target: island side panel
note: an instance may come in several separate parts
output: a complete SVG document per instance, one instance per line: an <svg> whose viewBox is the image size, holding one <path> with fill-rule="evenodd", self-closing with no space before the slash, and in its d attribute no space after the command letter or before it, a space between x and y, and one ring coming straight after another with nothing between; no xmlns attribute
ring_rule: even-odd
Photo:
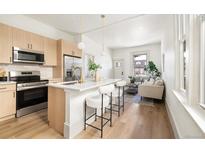
<svg viewBox="0 0 205 154"><path fill-rule="evenodd" d="M65 94L64 89L57 88L53 87L48 87L48 116L49 126L57 131L63 135L64 134L64 130L65 112Z"/></svg>
<svg viewBox="0 0 205 154"><path fill-rule="evenodd" d="M94 88L96 89L87 90L82 92L78 91L66 90L66 117L64 133L64 137L67 138L73 138L81 132L84 128L84 106L86 97L90 95L97 94L98 94L98 88ZM87 112L87 116L91 115L94 111L93 109L89 110L88 108ZM89 119L88 123L92 123L94 121L94 117L90 119Z"/></svg>

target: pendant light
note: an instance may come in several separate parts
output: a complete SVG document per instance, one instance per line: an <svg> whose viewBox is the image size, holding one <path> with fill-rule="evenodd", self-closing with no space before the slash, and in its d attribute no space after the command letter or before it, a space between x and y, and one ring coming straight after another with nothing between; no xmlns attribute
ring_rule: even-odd
<svg viewBox="0 0 205 154"><path fill-rule="evenodd" d="M82 31L83 25L82 27L83 21L82 22L83 18L81 14L80 19L80 29L81 33L80 36L81 34L81 39L79 43L78 44L78 48L82 50L85 49L85 44L86 43L82 42Z"/></svg>
<svg viewBox="0 0 205 154"><path fill-rule="evenodd" d="M105 46L104 39L104 35L105 21L105 15L101 15L103 25L102 28L103 26L102 33L102 44L103 50L101 54L101 56L105 56L105 50L104 52Z"/></svg>

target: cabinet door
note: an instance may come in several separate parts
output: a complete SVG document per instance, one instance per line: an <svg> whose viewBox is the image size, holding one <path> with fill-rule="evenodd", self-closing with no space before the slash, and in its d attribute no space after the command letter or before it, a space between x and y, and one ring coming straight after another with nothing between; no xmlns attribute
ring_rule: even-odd
<svg viewBox="0 0 205 154"><path fill-rule="evenodd" d="M46 38L44 38L44 49L45 61L45 65L52 66L56 66L57 64L57 41L52 39Z"/></svg>
<svg viewBox="0 0 205 154"><path fill-rule="evenodd" d="M37 51L43 52L44 50L44 38L42 36L32 33L31 34L31 49Z"/></svg>
<svg viewBox="0 0 205 154"><path fill-rule="evenodd" d="M7 26L3 24L0 24L0 63L11 63L12 51L12 32L11 27Z"/></svg>
<svg viewBox="0 0 205 154"><path fill-rule="evenodd" d="M31 36L30 32L27 32L17 28L12 28L12 32L13 46L18 47L24 49L30 49L31 47Z"/></svg>
<svg viewBox="0 0 205 154"><path fill-rule="evenodd" d="M78 57L82 57L82 50L81 50L76 47L75 46L74 53L73 52L74 56Z"/></svg>
<svg viewBox="0 0 205 154"><path fill-rule="evenodd" d="M16 92L14 91L3 91L5 92L0 92L0 99L1 97L0 106L1 106L0 109L0 118L1 118L12 115L16 113Z"/></svg>
<svg viewBox="0 0 205 154"><path fill-rule="evenodd" d="M63 39L61 44L62 46L62 50L63 54L70 55L72 56L73 54L74 49L73 45L69 42L64 40Z"/></svg>

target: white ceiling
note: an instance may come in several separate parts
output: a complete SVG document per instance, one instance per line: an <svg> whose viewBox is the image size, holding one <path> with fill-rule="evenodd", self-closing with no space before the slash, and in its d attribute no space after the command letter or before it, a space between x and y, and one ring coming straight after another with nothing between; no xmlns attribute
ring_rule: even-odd
<svg viewBox="0 0 205 154"><path fill-rule="evenodd" d="M68 33L77 34L83 33L95 30L102 27L103 23L103 21L100 14L33 14L29 15L26 16L28 16L39 21L49 25L51 25L61 30L68 32ZM109 25L115 23L121 22L128 19L138 16L140 15L130 15L132 14L123 15L117 14L119 15L113 15L109 14L111 15L105 15L106 19L104 22L105 25Z"/></svg>
<svg viewBox="0 0 205 154"><path fill-rule="evenodd" d="M104 34L105 45L110 48L114 49L116 48L131 47L149 43L159 42L163 33L166 23L168 15L150 15L128 14L123 15L118 14L114 15L106 15L105 21L105 27L103 31L103 27L102 29L103 22L100 15L94 15L84 14L86 15L67 14L65 15L61 14L55 15L57 14L45 14L42 15L38 14L34 15L26 15L41 22L47 24L64 31L74 34L84 33L87 36L99 43L102 43L102 35L104 30Z"/></svg>

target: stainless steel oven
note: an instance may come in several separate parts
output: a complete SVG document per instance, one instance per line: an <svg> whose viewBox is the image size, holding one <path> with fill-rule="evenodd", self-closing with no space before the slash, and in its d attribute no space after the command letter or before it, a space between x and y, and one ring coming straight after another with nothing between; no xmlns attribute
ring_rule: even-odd
<svg viewBox="0 0 205 154"><path fill-rule="evenodd" d="M13 62L16 63L28 63L43 64L44 62L44 54L34 51L29 51L24 49L16 48L18 47L13 47Z"/></svg>
<svg viewBox="0 0 205 154"><path fill-rule="evenodd" d="M48 90L47 83L48 85L48 80L41 80L40 77L40 72L38 71L25 71L21 72L17 71L14 71L10 72L10 80L12 81L16 81L17 83L17 94L16 101L17 105L16 106L17 112L16 116L18 117L37 111L42 109L47 108L48 94Z"/></svg>

